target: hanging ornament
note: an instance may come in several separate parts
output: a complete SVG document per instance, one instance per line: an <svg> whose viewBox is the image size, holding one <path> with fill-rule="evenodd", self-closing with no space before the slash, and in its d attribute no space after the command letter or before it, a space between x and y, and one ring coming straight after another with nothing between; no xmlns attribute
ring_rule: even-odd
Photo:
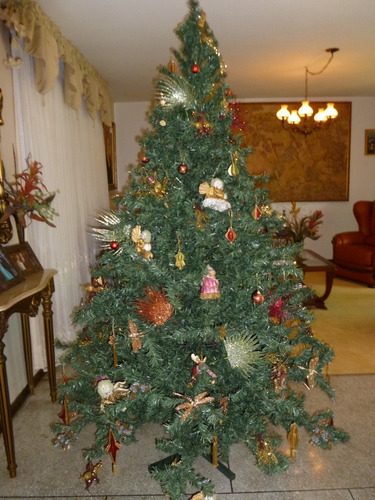
<svg viewBox="0 0 375 500"><path fill-rule="evenodd" d="M166 189L168 182L168 178L166 175L162 181L162 182L158 181L156 174L156 172L151 173L147 172L143 175L143 184L141 188L136 191L132 192L132 196L136 196L141 198L147 196L153 196L158 199L164 199L167 197L167 193Z"/></svg>
<svg viewBox="0 0 375 500"><path fill-rule="evenodd" d="M114 318L112 318L112 333L109 338L108 344L111 345L112 345L113 351L113 361L114 367L118 367L117 358L116 337L114 329Z"/></svg>
<svg viewBox="0 0 375 500"><path fill-rule="evenodd" d="M219 286L219 282L216 277L216 272L210 265L206 265L207 273L204 277L201 285L201 289L200 298L203 299L217 299L220 297Z"/></svg>
<svg viewBox="0 0 375 500"><path fill-rule="evenodd" d="M226 325L220 325L218 328L220 333L219 338L222 342L224 340L227 334L227 330L225 326Z"/></svg>
<svg viewBox="0 0 375 500"><path fill-rule="evenodd" d="M129 320L128 323L129 328L130 332L128 335L131 340L132 344L132 349L134 353L137 353L142 346L142 337L144 336L144 332L138 332L138 328L136 324L131 320Z"/></svg>
<svg viewBox="0 0 375 500"><path fill-rule="evenodd" d="M174 60L172 59L170 59L168 66L169 71L173 73L177 72L176 71L176 64Z"/></svg>
<svg viewBox="0 0 375 500"><path fill-rule="evenodd" d="M119 246L119 242L117 241L112 241L110 244L111 249L114 250L118 250Z"/></svg>
<svg viewBox="0 0 375 500"><path fill-rule="evenodd" d="M319 358L316 352L314 352L314 356L310 359L308 366L308 372L305 385L310 389L314 388L315 386L315 376L317 373L316 369L319 361Z"/></svg>
<svg viewBox="0 0 375 500"><path fill-rule="evenodd" d="M177 268L181 270L185 265L185 261L184 260L185 256L184 255L180 250L180 238L178 238L178 251L176 255L175 256L175 265Z"/></svg>
<svg viewBox="0 0 375 500"><path fill-rule="evenodd" d="M236 177L240 174L239 169L237 163L239 159L239 152L234 152L236 153L231 153L231 163L228 169L228 174L232 177Z"/></svg>
<svg viewBox="0 0 375 500"><path fill-rule="evenodd" d="M330 428L333 427L333 420L330 416L329 418L323 419L318 420L312 432L312 436L310 442L312 444L321 446L321 447L330 449L332 445L331 441L330 432Z"/></svg>
<svg viewBox="0 0 375 500"><path fill-rule="evenodd" d="M233 369L235 369L241 372L244 377L249 377L252 372L263 355L260 350L258 342L255 336L253 336L246 334L235 334L224 340L224 345L226 350L229 363Z"/></svg>
<svg viewBox="0 0 375 500"><path fill-rule="evenodd" d="M207 223L210 219L208 215L202 210L200 205L195 203L194 207L194 211L196 216L196 228L200 230L201 232L203 229L203 223Z"/></svg>
<svg viewBox="0 0 375 500"><path fill-rule="evenodd" d="M224 395L220 398L219 403L219 407L220 407L223 414L224 415L226 414L229 408L229 400L227 396Z"/></svg>
<svg viewBox="0 0 375 500"><path fill-rule="evenodd" d="M120 448L121 446L120 442L116 441L114 434L111 428L109 429L108 438L108 442L106 446L105 447L105 451L108 452L111 458L112 464L112 470L113 474L117 474L116 458L117 452Z"/></svg>
<svg viewBox="0 0 375 500"><path fill-rule="evenodd" d="M178 167L178 171L181 175L185 175L188 171L189 170L187 165L185 163L181 163Z"/></svg>
<svg viewBox="0 0 375 500"><path fill-rule="evenodd" d="M114 384L110 381L108 377L103 376L96 379L95 384L98 393L101 399L101 404L100 408L103 413L105 410L106 406L115 404L116 402L125 398L129 397L130 392L128 388L125 388L126 381L122 382L117 382Z"/></svg>
<svg viewBox="0 0 375 500"><path fill-rule="evenodd" d="M77 412L70 412L68 408L68 396L66 393L62 404L62 409L58 416L66 426L70 426L71 418L75 416L76 416Z"/></svg>
<svg viewBox="0 0 375 500"><path fill-rule="evenodd" d="M294 421L290 426L290 428L287 436L290 446L290 454L291 460L295 461L296 457L297 451L296 451L298 443L299 438L298 433L298 427L297 425Z"/></svg>
<svg viewBox="0 0 375 500"><path fill-rule="evenodd" d="M141 231L141 226L138 225L133 228L131 235L131 238L136 248L138 255L142 255L145 260L149 260L153 258L153 255L151 251L151 233L147 230Z"/></svg>
<svg viewBox="0 0 375 500"><path fill-rule="evenodd" d="M142 156L141 161L142 163L147 164L149 162L149 158L146 156Z"/></svg>
<svg viewBox="0 0 375 500"><path fill-rule="evenodd" d="M262 215L271 216L273 215L275 211L268 205L263 203L261 206L261 211Z"/></svg>
<svg viewBox="0 0 375 500"><path fill-rule="evenodd" d="M203 392L195 396L194 400L187 396L174 392L173 391L173 395L180 397L186 400L188 402L178 405L176 408L177 411L184 411L184 412L181 418L183 422L187 419L193 410L204 404L210 403L210 402L214 401L214 397L207 396L207 392Z"/></svg>
<svg viewBox="0 0 375 500"><path fill-rule="evenodd" d="M165 119L163 119L159 121L160 126L164 127L168 124L167 123Z"/></svg>
<svg viewBox="0 0 375 500"><path fill-rule="evenodd" d="M230 212L230 226L225 235L225 236L230 243L232 244L235 239L237 239L237 234L235 230L233 229L232 224L232 216L233 214L231 209Z"/></svg>
<svg viewBox="0 0 375 500"><path fill-rule="evenodd" d="M264 297L262 293L258 290L252 294L252 299L255 304L262 304L264 301Z"/></svg>
<svg viewBox="0 0 375 500"><path fill-rule="evenodd" d="M205 372L212 377L213 381L212 380L213 383L215 378L216 380L216 374L212 372L208 366L206 364L206 357L200 357L194 354L191 354L191 358L194 362L195 364L192 369L191 374L191 382L188 384L189 388L192 388L197 379L198 375L204 372Z"/></svg>
<svg viewBox="0 0 375 500"><path fill-rule="evenodd" d="M203 135L208 135L212 136L212 131L213 127L212 124L207 121L204 114L193 111L192 114L193 118L197 117L197 121L190 124L193 126L197 129L197 133L196 138Z"/></svg>
<svg viewBox="0 0 375 500"><path fill-rule="evenodd" d="M191 69L192 73L196 74L200 72L200 66L196 63L194 63L191 67Z"/></svg>
<svg viewBox="0 0 375 500"><path fill-rule="evenodd" d="M94 465L90 460L86 465L86 469L84 473L80 475L80 479L84 479L86 484L86 485L85 489L89 491L90 486L94 483L98 484L100 482L98 476L98 471L102 468L103 464L101 460Z"/></svg>
<svg viewBox="0 0 375 500"><path fill-rule="evenodd" d="M58 433L55 439L54 437L53 443L55 447L61 447L63 451L69 450L74 444L78 438L77 434L70 428L63 428L59 434Z"/></svg>
<svg viewBox="0 0 375 500"><path fill-rule="evenodd" d="M272 462L276 465L278 464L278 460L273 452L271 445L267 440L265 440L263 435L256 436L257 446L257 457L258 463L264 465L269 466Z"/></svg>
<svg viewBox="0 0 375 500"><path fill-rule="evenodd" d="M255 206L252 212L251 212L254 219L257 220L261 217L262 213L262 212L258 206L256 204Z"/></svg>
<svg viewBox="0 0 375 500"><path fill-rule="evenodd" d="M144 293L147 299L138 298L133 303L137 313L141 318L149 323L159 326L163 325L171 316L173 312L173 308L167 299L163 288L160 293L156 288L149 286L144 289Z"/></svg>
<svg viewBox="0 0 375 500"><path fill-rule="evenodd" d="M156 96L160 103L160 105L166 108L171 108L175 106L181 106L186 110L193 109L196 104L196 96L194 87L184 78L180 75L175 73L172 75L162 77L164 78L156 83L156 87L159 91Z"/></svg>
<svg viewBox="0 0 375 500"><path fill-rule="evenodd" d="M288 371L287 366L282 362L277 360L274 364L272 372L272 376L271 379L274 385L274 389L277 394L287 389L287 385L286 383Z"/></svg>
<svg viewBox="0 0 375 500"><path fill-rule="evenodd" d="M214 467L218 467L219 463L218 462L218 443L217 436L213 436L211 450L211 454L212 464Z"/></svg>
<svg viewBox="0 0 375 500"><path fill-rule="evenodd" d="M199 185L199 194L203 195L204 193L205 198L202 204L204 208L210 208L217 211L222 212L229 210L231 206L227 199L227 196L223 189L224 188L224 184L222 180L218 178L213 178L210 183L204 182Z"/></svg>

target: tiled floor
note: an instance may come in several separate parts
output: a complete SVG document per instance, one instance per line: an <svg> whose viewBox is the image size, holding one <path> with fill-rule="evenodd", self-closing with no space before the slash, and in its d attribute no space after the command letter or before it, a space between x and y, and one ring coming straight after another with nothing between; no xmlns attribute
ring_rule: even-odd
<svg viewBox="0 0 375 500"><path fill-rule="evenodd" d="M375 435L373 427L375 404L375 375L339 375L331 377L331 383L336 391L336 402L330 401L326 395L316 388L307 394L308 412L332 406L335 412L335 425L349 431L352 440L345 444L336 446L327 452L309 444L307 434L300 432L297 460L287 473L270 477L261 472L254 463L254 458L242 443L232 447L229 467L236 473L236 479L231 482L202 458L197 461L196 467L215 482L218 500L364 500L375 499ZM118 455L118 474L113 476L109 457L104 457L104 468L99 472L100 484L91 486L89 494L85 489L83 480L79 478L86 465L79 449L90 444L94 429L86 429L73 449L65 452L53 447L49 424L56 420L61 407L49 401L48 383L45 377L36 388L36 394L29 398L13 420L16 446L17 478L10 479L7 471L3 443L0 444L0 499L13 498L24 499L35 498L74 499L78 498L151 500L164 498L159 485L148 473L147 465L162 458L154 445L154 439L162 434L162 429L156 425L148 425L140 435L137 443L120 449Z"/></svg>

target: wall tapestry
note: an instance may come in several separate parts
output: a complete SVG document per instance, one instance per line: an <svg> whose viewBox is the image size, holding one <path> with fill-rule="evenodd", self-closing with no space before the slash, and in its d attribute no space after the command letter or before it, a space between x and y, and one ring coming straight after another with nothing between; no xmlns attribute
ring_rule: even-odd
<svg viewBox="0 0 375 500"><path fill-rule="evenodd" d="M317 130L306 136L283 128L282 123L276 117L276 113L280 107L280 103L236 103L236 115L243 129L243 146L252 146L253 152L247 159L247 165L249 172L256 175L265 173L270 176L269 181L266 186L269 190L270 200L274 202L297 201L348 201L349 193L350 135L351 129L351 102L338 102L334 104L340 115L327 127ZM309 102L313 109L317 111L319 107L325 107L326 103L318 102ZM288 110L300 108L300 102L289 103Z"/></svg>

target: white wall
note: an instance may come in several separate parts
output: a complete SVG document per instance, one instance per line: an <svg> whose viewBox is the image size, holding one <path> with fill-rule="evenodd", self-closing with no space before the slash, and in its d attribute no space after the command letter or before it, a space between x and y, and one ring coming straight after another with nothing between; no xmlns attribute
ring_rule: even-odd
<svg viewBox="0 0 375 500"><path fill-rule="evenodd" d="M353 203L360 199L375 200L375 156L365 156L364 151L365 138L364 140L365 129L375 129L375 97L341 97L336 99L332 97L328 100L339 101L352 101L352 122L350 155L349 200L345 202L302 202L298 204L302 212L308 213L318 209L324 213L323 223L320 227L321 238L315 241L308 239L305 246L315 251L327 258L332 258L332 251L331 242L333 235L339 232L358 229L352 210ZM150 102L134 102L132 103L115 103L115 117L117 132L117 154L118 164L119 186L123 187L126 183L128 167L137 163L137 156L139 152L139 147L135 138L140 135L142 129L147 127L146 113L150 108ZM289 211L290 203L274 203L274 208L281 212L284 207ZM258 99L259 102L271 101L268 99ZM252 102L249 98L246 102Z"/></svg>

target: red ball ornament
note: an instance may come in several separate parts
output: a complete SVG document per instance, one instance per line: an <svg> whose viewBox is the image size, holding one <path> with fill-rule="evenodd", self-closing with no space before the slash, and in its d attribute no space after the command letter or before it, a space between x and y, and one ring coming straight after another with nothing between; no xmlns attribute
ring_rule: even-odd
<svg viewBox="0 0 375 500"><path fill-rule="evenodd" d="M188 171L189 170L187 165L184 163L183 163L178 166L178 171L180 174L185 175Z"/></svg>
<svg viewBox="0 0 375 500"><path fill-rule="evenodd" d="M119 247L119 243L116 241L112 241L110 244L111 249L113 250L117 250Z"/></svg>
<svg viewBox="0 0 375 500"><path fill-rule="evenodd" d="M194 63L191 67L191 71L196 74L197 73L201 72L200 71L200 67L199 65L195 63L195 65Z"/></svg>
<svg viewBox="0 0 375 500"><path fill-rule="evenodd" d="M148 163L149 162L149 158L145 157L147 156L142 156L141 160L143 164L144 163Z"/></svg>
<svg viewBox="0 0 375 500"><path fill-rule="evenodd" d="M252 299L255 304L262 304L264 301L264 297L258 289L252 296Z"/></svg>

